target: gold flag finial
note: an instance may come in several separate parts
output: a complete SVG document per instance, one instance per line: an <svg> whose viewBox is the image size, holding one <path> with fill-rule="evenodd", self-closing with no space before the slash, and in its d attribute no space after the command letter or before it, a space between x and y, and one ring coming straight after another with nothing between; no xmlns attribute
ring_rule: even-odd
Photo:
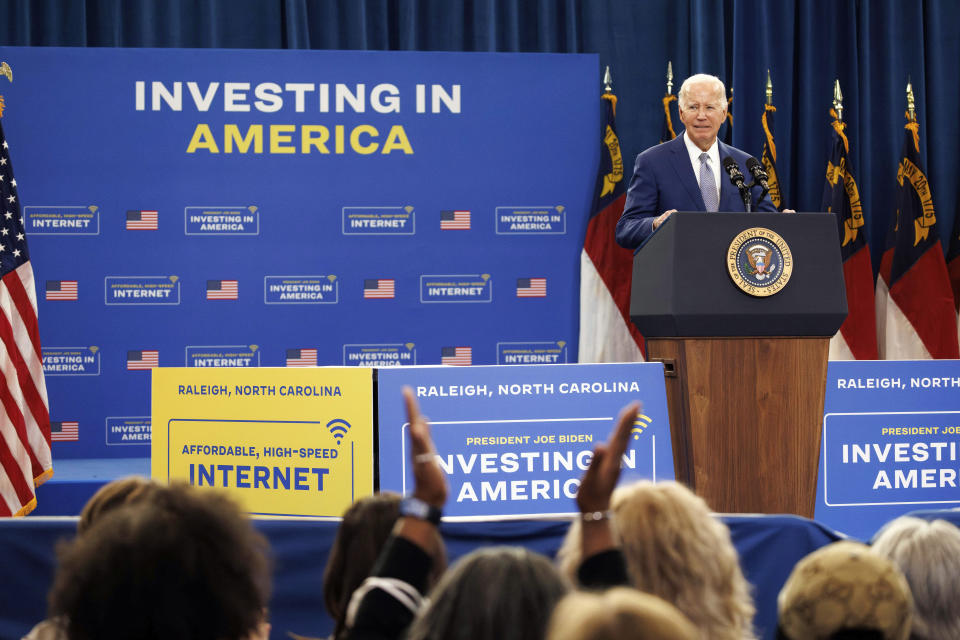
<svg viewBox="0 0 960 640"><path fill-rule="evenodd" d="M667 79L667 95L672 95L673 80L672 61L668 61L668 65L666 77Z"/></svg>
<svg viewBox="0 0 960 640"><path fill-rule="evenodd" d="M915 104L915 100L911 81L909 75L906 89L907 103L907 110L909 119L912 121L916 121Z"/></svg>
<svg viewBox="0 0 960 640"><path fill-rule="evenodd" d="M610 71L609 65L606 65L605 71L603 80L605 93L612 93L612 77Z"/></svg>
<svg viewBox="0 0 960 640"><path fill-rule="evenodd" d="M767 71L766 89L765 92L767 105L772 105L772 100L773 90L770 72L769 68Z"/></svg>
<svg viewBox="0 0 960 640"><path fill-rule="evenodd" d="M833 106L837 114L837 120L842 122L842 115L843 107L842 102L843 98L838 79L835 79L833 101Z"/></svg>

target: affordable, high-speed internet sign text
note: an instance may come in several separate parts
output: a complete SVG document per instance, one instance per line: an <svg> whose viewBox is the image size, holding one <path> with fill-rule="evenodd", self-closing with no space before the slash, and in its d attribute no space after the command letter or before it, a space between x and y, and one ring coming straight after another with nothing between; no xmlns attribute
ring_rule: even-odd
<svg viewBox="0 0 960 640"><path fill-rule="evenodd" d="M373 492L373 462L372 369L340 366L335 368L159 368L152 371L153 409L152 478L165 482L180 480L199 487L214 487L226 491L249 512L262 515L339 516L354 500Z"/></svg>

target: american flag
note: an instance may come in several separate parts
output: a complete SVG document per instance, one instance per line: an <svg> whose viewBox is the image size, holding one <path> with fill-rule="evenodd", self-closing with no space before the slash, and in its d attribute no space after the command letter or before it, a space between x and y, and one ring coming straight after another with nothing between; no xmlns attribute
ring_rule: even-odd
<svg viewBox="0 0 960 640"><path fill-rule="evenodd" d="M445 210L441 212L440 226L441 230L470 230L471 226L471 212L468 210Z"/></svg>
<svg viewBox="0 0 960 640"><path fill-rule="evenodd" d="M159 366L159 354L157 350L141 350L137 351L127 351L127 370L148 370Z"/></svg>
<svg viewBox="0 0 960 640"><path fill-rule="evenodd" d="M62 421L60 422L51 422L50 424L52 441L78 441L78 421Z"/></svg>
<svg viewBox="0 0 960 640"><path fill-rule="evenodd" d="M442 347L441 352L441 364L446 365L468 366L472 364L472 347Z"/></svg>
<svg viewBox="0 0 960 640"><path fill-rule="evenodd" d="M46 280L46 286L45 299L49 301L54 300L59 300L74 301L78 300L78 281L74 280Z"/></svg>
<svg viewBox="0 0 960 640"><path fill-rule="evenodd" d="M395 296L395 279L364 279L363 296L366 299L373 299L377 298L384 299L393 299Z"/></svg>
<svg viewBox="0 0 960 640"><path fill-rule="evenodd" d="M518 278L516 292L517 297L546 297L547 289L547 279L542 277L535 278Z"/></svg>
<svg viewBox="0 0 960 640"><path fill-rule="evenodd" d="M36 487L52 475L51 442L47 394L43 372L37 317L36 289L26 241L21 208L6 139L0 126L0 339L4 343L0 353L0 503L0 516L25 515L36 507ZM0 97L0 115L4 103Z"/></svg>
<svg viewBox="0 0 960 640"><path fill-rule="evenodd" d="M207 280L206 289L206 300L238 300L238 280Z"/></svg>
<svg viewBox="0 0 960 640"><path fill-rule="evenodd" d="M126 230L158 230L158 210L128 210L126 213Z"/></svg>
<svg viewBox="0 0 960 640"><path fill-rule="evenodd" d="M317 349L286 349L286 367L302 367L317 366Z"/></svg>

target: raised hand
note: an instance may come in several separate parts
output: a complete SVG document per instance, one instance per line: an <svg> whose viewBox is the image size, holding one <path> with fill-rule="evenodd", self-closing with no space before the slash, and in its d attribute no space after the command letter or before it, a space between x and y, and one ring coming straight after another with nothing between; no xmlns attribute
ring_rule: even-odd
<svg viewBox="0 0 960 640"><path fill-rule="evenodd" d="M619 481L622 457L626 450L631 432L636 420L640 406L640 402L633 402L621 411L607 442L599 444L595 447L592 461L581 481L576 500L581 513L605 512L609 507L611 494Z"/></svg>
<svg viewBox="0 0 960 640"><path fill-rule="evenodd" d="M420 412L419 406L412 389L407 386L402 389L408 419L411 448L411 458L414 480L413 496L435 507L442 508L446 501L448 488L445 477L436 460L436 453L428 422Z"/></svg>

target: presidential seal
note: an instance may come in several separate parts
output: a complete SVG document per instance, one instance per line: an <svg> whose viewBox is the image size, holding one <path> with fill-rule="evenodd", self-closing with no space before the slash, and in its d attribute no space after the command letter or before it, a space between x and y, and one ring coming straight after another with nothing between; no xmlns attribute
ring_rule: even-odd
<svg viewBox="0 0 960 640"><path fill-rule="evenodd" d="M764 297L778 293L789 281L793 268L792 252L783 238L769 229L757 227L742 232L730 243L727 254L727 265L730 276L738 288L751 296Z"/></svg>

